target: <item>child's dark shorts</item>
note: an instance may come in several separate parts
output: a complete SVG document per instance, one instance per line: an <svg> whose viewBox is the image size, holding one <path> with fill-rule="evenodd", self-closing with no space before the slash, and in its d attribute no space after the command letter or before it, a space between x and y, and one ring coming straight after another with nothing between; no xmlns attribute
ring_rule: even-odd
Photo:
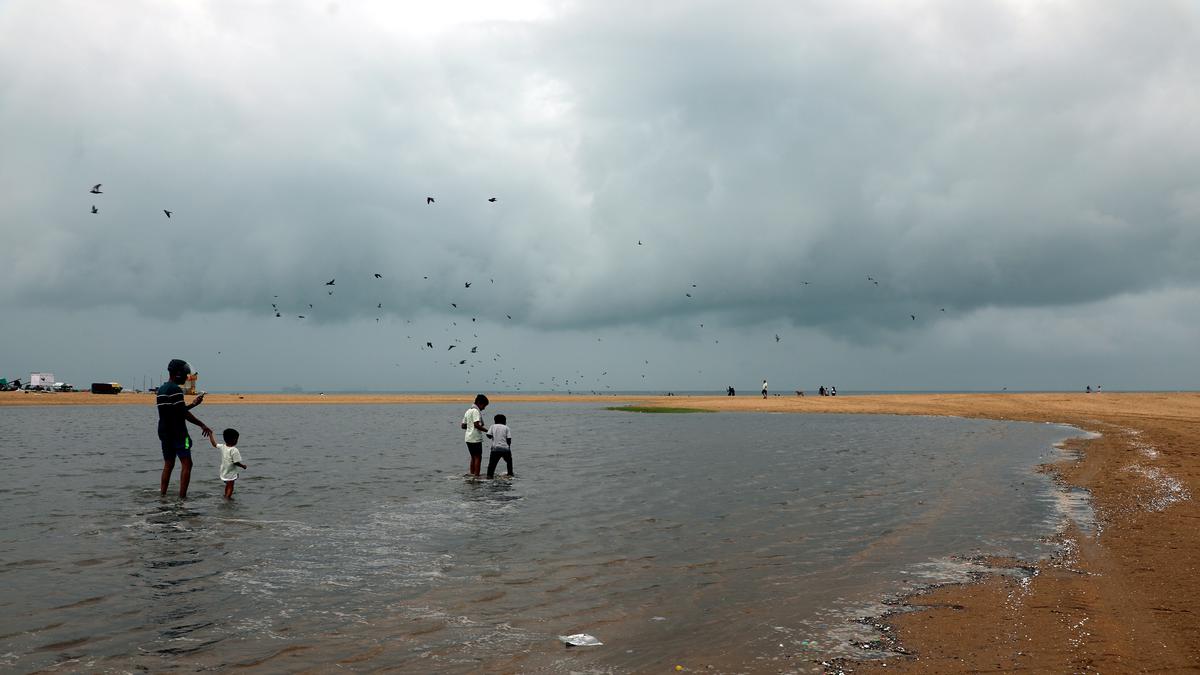
<svg viewBox="0 0 1200 675"><path fill-rule="evenodd" d="M483 442L474 443L468 442L466 444L469 452L472 457L482 457L482 452Z"/></svg>

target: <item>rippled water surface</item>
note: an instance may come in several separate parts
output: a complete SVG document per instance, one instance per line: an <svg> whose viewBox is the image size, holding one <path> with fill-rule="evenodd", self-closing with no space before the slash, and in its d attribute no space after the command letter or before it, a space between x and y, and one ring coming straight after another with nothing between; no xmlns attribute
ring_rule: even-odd
<svg viewBox="0 0 1200 675"><path fill-rule="evenodd" d="M246 464L233 503L222 501L216 454L197 434L190 499L158 498L160 463L153 406L0 408L0 669L187 670L250 666L276 671L306 667L423 672L634 672L682 665L729 671L810 670L815 658L852 651L843 632L857 608L897 591L954 556L981 553L1038 556L1062 517L1062 496L1035 467L1058 456L1051 444L1074 434L1065 427L976 420L880 416L730 414L650 415L606 411L595 405L494 404L485 414L506 413L514 433L515 480L466 481L467 456L459 427L463 406L203 406L195 412L214 428L238 427ZM605 646L566 650L557 635L593 633Z"/></svg>

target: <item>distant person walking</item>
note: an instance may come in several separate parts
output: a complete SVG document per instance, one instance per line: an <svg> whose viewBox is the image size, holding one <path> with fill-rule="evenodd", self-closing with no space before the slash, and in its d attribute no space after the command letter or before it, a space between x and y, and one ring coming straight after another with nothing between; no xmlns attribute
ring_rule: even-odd
<svg viewBox="0 0 1200 675"><path fill-rule="evenodd" d="M476 477L480 475L482 456L482 448L484 435L487 431L487 427L483 425L482 412L490 402L484 394L478 394L475 398L473 405L465 411L461 426L465 431L465 440L470 457L469 475Z"/></svg>
<svg viewBox="0 0 1200 675"><path fill-rule="evenodd" d="M158 430L164 464L160 482L160 495L165 497L177 457L181 464L179 497L186 498L193 464L191 454L192 443L186 423L190 422L200 427L204 437L210 437L213 431L189 411L203 402L204 393L195 397L190 405L186 403L182 387L191 371L189 364L181 359L172 359L168 365L169 380L161 385L156 391L156 405L159 417Z"/></svg>
<svg viewBox="0 0 1200 675"><path fill-rule="evenodd" d="M768 383L765 378L762 383L762 396L765 400L768 396Z"/></svg>

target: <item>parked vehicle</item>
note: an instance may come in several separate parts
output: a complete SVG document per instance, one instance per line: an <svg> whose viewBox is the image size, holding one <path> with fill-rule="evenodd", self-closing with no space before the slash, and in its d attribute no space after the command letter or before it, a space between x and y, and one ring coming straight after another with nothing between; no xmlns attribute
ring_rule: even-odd
<svg viewBox="0 0 1200 675"><path fill-rule="evenodd" d="M108 394L115 395L120 393L123 388L119 383L113 382L99 382L91 384L91 394Z"/></svg>

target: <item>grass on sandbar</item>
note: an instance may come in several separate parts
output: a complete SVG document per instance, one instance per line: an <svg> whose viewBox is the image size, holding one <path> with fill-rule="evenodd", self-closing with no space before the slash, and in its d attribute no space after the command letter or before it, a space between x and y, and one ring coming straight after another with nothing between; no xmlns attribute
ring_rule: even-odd
<svg viewBox="0 0 1200 675"><path fill-rule="evenodd" d="M696 408L674 407L665 407L643 406L632 405L628 406L621 406L607 407L606 410L618 411L648 413L708 413L716 411Z"/></svg>

